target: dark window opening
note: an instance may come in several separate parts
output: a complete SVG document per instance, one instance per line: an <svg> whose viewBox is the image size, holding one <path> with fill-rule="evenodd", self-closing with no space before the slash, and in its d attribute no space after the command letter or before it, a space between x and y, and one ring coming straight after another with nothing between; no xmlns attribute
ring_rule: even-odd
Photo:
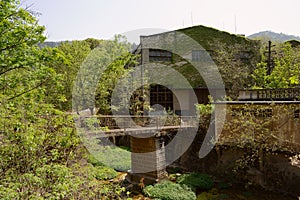
<svg viewBox="0 0 300 200"><path fill-rule="evenodd" d="M152 62L171 62L172 60L172 53L168 51L164 50L161 50L151 49L149 51L149 61Z"/></svg>
<svg viewBox="0 0 300 200"><path fill-rule="evenodd" d="M167 88L167 87L160 85L151 85L150 94L150 106L152 106L158 104L162 106L166 111L171 110L173 110L173 95L172 91Z"/></svg>

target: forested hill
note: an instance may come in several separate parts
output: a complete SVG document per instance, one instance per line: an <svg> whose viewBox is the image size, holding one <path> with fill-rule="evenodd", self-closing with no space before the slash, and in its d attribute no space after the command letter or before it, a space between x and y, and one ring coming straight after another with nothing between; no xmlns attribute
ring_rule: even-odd
<svg viewBox="0 0 300 200"><path fill-rule="evenodd" d="M46 41L44 42L39 44L40 47L56 47L60 45L63 41L58 42L50 41Z"/></svg>
<svg viewBox="0 0 300 200"><path fill-rule="evenodd" d="M277 33L270 31L264 31L260 32L253 34L247 37L250 39L268 40L282 42L284 42L292 40L296 40L300 41L300 37L298 36L290 35L282 33Z"/></svg>

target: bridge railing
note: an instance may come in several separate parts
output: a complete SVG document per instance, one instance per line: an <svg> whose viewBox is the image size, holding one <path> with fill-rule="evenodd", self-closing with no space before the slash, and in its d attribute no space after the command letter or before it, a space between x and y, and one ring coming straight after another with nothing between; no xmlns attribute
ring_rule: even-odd
<svg viewBox="0 0 300 200"><path fill-rule="evenodd" d="M105 130L109 130L122 129L126 132L126 129L141 128L154 128L159 129L163 127L175 127L179 128L184 127L193 127L198 126L197 117L193 116L176 116L172 115L154 116L139 116L117 115L119 116L113 115L100 115L96 116L80 117L80 127L85 128L100 128L105 131Z"/></svg>
<svg viewBox="0 0 300 200"><path fill-rule="evenodd" d="M240 91L239 98L239 100L299 100L300 98L300 88L284 88L280 89L266 89L248 90L244 90Z"/></svg>

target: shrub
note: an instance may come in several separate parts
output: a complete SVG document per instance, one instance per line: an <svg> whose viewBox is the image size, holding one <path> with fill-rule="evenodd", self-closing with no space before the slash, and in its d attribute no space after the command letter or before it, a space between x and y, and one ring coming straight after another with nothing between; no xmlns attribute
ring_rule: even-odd
<svg viewBox="0 0 300 200"><path fill-rule="evenodd" d="M99 146L98 144L98 149L94 152L92 152L94 158L96 159L93 164L95 164L97 160L104 165L106 165L115 169L119 171L128 171L131 167L131 154L130 152L125 150L118 147L108 146ZM91 162L91 161L92 160L88 161Z"/></svg>
<svg viewBox="0 0 300 200"><path fill-rule="evenodd" d="M104 165L95 158L95 157L90 154L89 153L87 160L87 162L93 165L94 166L102 166Z"/></svg>
<svg viewBox="0 0 300 200"><path fill-rule="evenodd" d="M225 182L221 182L219 183L218 184L218 188L221 189L228 189L230 186L231 185Z"/></svg>
<svg viewBox="0 0 300 200"><path fill-rule="evenodd" d="M213 181L211 177L210 176L206 174L195 173L191 173L189 174L185 174L179 177L178 176L177 183L184 185L183 184L188 186L194 189L198 188L207 190L211 189L213 185Z"/></svg>
<svg viewBox="0 0 300 200"><path fill-rule="evenodd" d="M96 166L95 168L94 166L93 173L94 177L99 180L105 180L114 178L119 174L113 169L108 167L102 166Z"/></svg>
<svg viewBox="0 0 300 200"><path fill-rule="evenodd" d="M160 183L156 184L153 186L151 185L146 187L143 191L145 194L151 198L157 198L163 200L194 200L196 199L196 195L195 194L191 189L184 185L182 185L168 181L163 181Z"/></svg>
<svg viewBox="0 0 300 200"><path fill-rule="evenodd" d="M49 165L45 165L41 167L36 169L35 172L21 174L17 174L11 175L10 180L6 180L0 183L4 185L0 189L0 199L40 199L44 198L63 199L69 199L73 197L73 195L78 189L81 183L81 181L76 177L75 177L70 168L60 164L51 164Z"/></svg>

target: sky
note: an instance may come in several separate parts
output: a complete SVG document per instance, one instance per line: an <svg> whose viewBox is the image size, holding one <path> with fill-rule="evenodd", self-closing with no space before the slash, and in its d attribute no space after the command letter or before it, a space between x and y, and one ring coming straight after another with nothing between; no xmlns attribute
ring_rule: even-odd
<svg viewBox="0 0 300 200"><path fill-rule="evenodd" d="M131 31L142 29L147 30L156 29L154 32L158 30L173 30L198 25L203 25L236 34L244 34L247 36L257 32L269 30L280 33L300 36L300 0L294 0L208 0L138 0L23 0L22 7L30 6L30 10L40 13L38 17L40 25L46 26L46 35L49 41L76 40L80 40L88 38L107 39L111 38L116 34L122 34Z"/></svg>

